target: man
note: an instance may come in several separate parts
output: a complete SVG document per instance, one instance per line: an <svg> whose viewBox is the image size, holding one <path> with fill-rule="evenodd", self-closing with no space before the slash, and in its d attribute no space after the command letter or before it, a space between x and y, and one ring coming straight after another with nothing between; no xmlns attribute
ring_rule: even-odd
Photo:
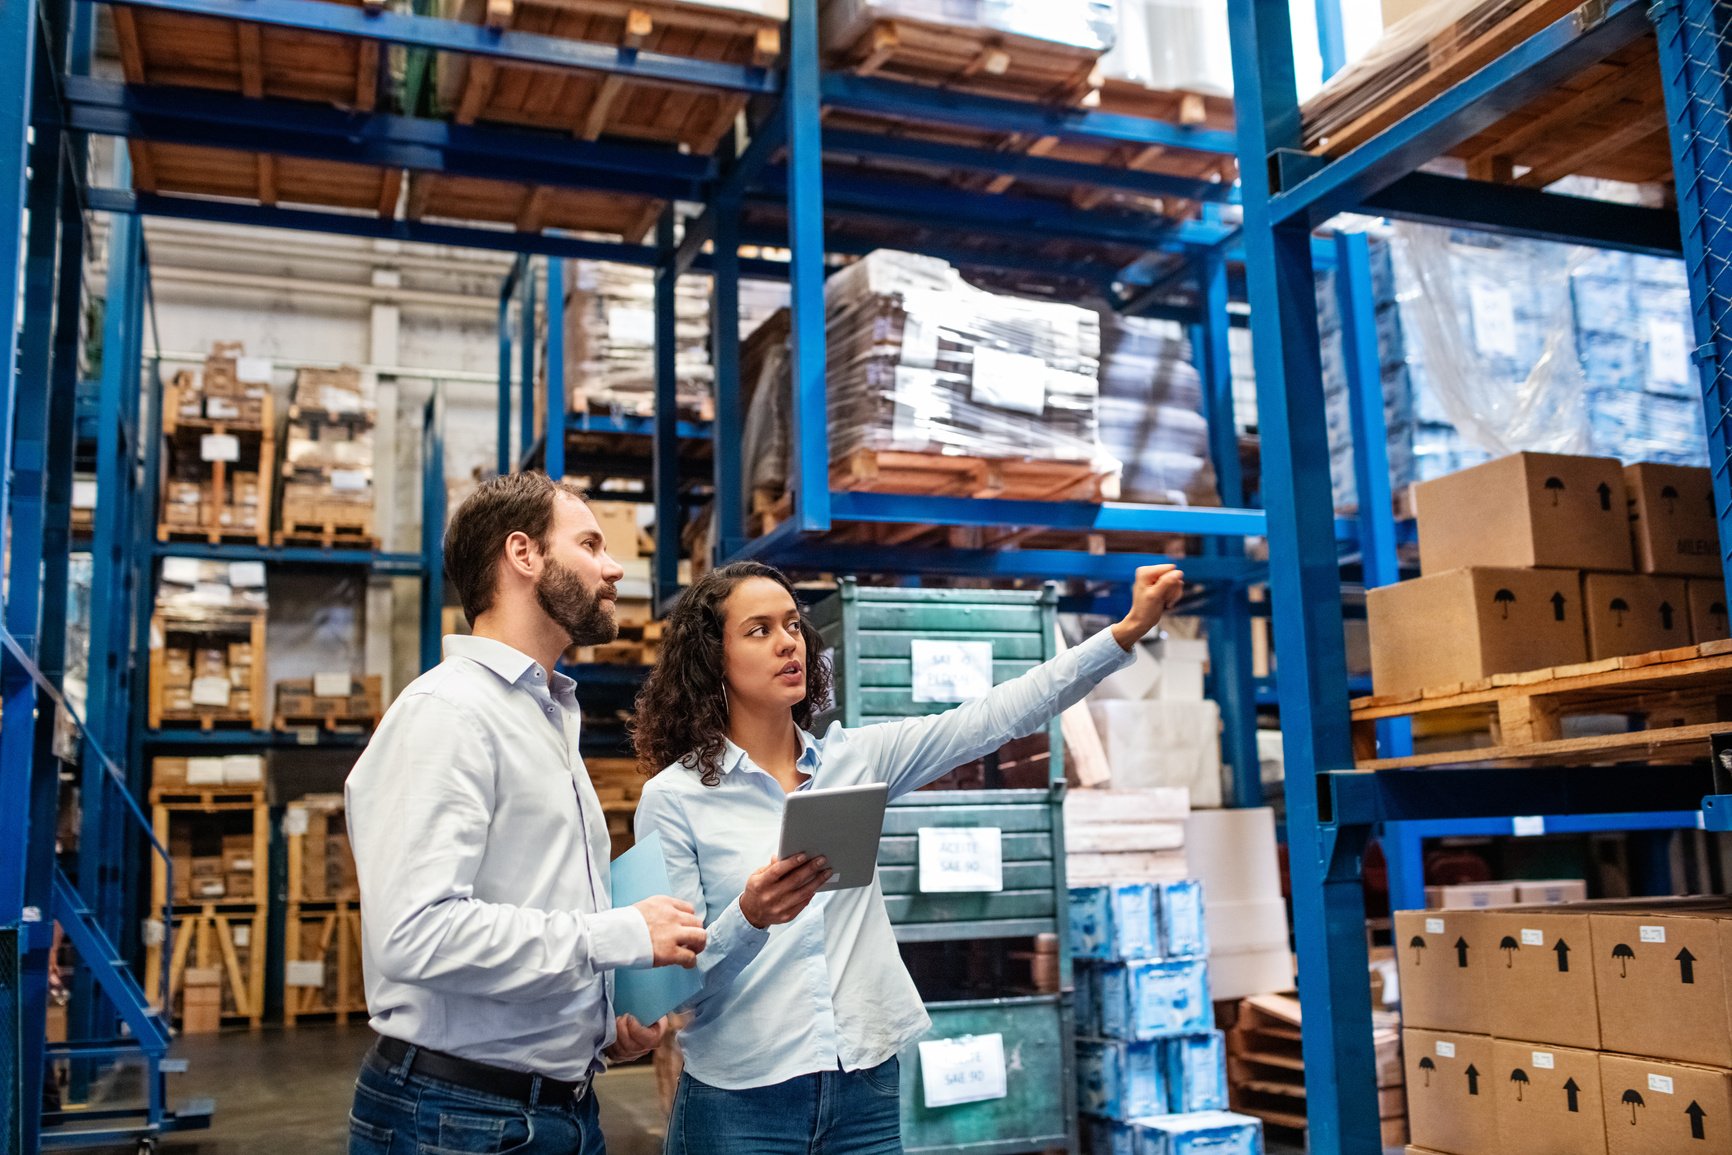
<svg viewBox="0 0 1732 1155"><path fill-rule="evenodd" d="M554 669L566 646L605 643L617 636L615 584L623 575L581 493L542 474L520 473L487 481L458 509L445 536L445 569L475 632L444 639L445 661L405 688L347 780L347 817L361 886L367 999L378 1042L363 1062L350 1119L350 1155L411 1155L417 1151L517 1152L523 1155L603 1155L591 1081L604 1059L632 1059L657 1046L664 1028L611 1015L609 971L621 967L693 965L707 938L690 904L661 895L619 910L610 909L608 827L578 751L580 717L571 680Z"/></svg>

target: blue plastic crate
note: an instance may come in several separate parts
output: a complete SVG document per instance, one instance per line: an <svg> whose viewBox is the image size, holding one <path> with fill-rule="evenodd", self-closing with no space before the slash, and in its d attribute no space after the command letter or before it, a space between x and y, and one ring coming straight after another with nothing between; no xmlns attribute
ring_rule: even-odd
<svg viewBox="0 0 1732 1155"><path fill-rule="evenodd" d="M1069 921L1072 958L1106 960L1155 958L1161 954L1157 926L1157 908L1154 887L1146 882L1102 886L1072 887L1069 891Z"/></svg>
<svg viewBox="0 0 1732 1155"><path fill-rule="evenodd" d="M1224 1035L1217 1030L1200 1035L1186 1036L1163 1041L1164 1069L1168 1111L1175 1114L1225 1110L1228 1104Z"/></svg>
<svg viewBox="0 0 1732 1155"><path fill-rule="evenodd" d="M1161 883L1158 887L1158 920L1161 938L1159 956L1167 959L1201 957L1208 953L1202 886L1196 879Z"/></svg>
<svg viewBox="0 0 1732 1155"><path fill-rule="evenodd" d="M1170 1094L1165 1083L1166 1056L1163 1041L1129 1042L1116 1040L1084 1039L1077 1043L1078 1109L1084 1113L1125 1121L1169 1110Z"/></svg>
<svg viewBox="0 0 1732 1155"><path fill-rule="evenodd" d="M1187 1114L1177 1114L1137 1120L1134 1125L1136 1136L1135 1155L1263 1155L1262 1122L1256 1118L1225 1111L1209 1111Z"/></svg>
<svg viewBox="0 0 1732 1155"><path fill-rule="evenodd" d="M1076 1032L1081 1035L1097 1035L1101 1033L1098 994L1098 976L1092 966L1079 962L1073 969L1073 1007Z"/></svg>
<svg viewBox="0 0 1732 1155"><path fill-rule="evenodd" d="M1101 1031L1106 1037L1133 1041L1205 1032L1213 1027L1206 968L1202 960L1148 961L1101 965L1096 975Z"/></svg>
<svg viewBox="0 0 1732 1155"><path fill-rule="evenodd" d="M1137 1131L1131 1124L1102 1117L1091 1117L1084 1120L1089 1137L1089 1148L1093 1155L1137 1155Z"/></svg>

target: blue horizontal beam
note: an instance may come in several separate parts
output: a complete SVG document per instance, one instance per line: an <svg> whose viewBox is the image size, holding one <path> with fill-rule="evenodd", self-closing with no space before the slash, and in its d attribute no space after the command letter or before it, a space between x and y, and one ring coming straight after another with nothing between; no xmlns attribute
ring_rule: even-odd
<svg viewBox="0 0 1732 1155"><path fill-rule="evenodd" d="M287 731L265 730L146 730L142 736L142 744L149 749L225 749L242 750L288 748L357 748L365 745L371 737L370 732L354 733L316 729L317 741L307 742L301 740L301 734L314 728L302 727Z"/></svg>
<svg viewBox="0 0 1732 1155"><path fill-rule="evenodd" d="M381 167L685 200L701 200L713 166L705 159L685 156L670 148L581 141L548 133L493 127L467 127L434 120L379 113L357 113L304 102L255 100L213 100L205 90L131 87L87 78L68 77L63 127L104 135L231 150L258 151L262 142L275 154Z"/></svg>
<svg viewBox="0 0 1732 1155"><path fill-rule="evenodd" d="M568 433L606 434L648 437L654 435L654 418L630 415L569 414L568 419ZM712 436L712 428L709 422L694 422L682 420L676 423L676 437L683 440L709 440Z"/></svg>
<svg viewBox="0 0 1732 1155"><path fill-rule="evenodd" d="M841 73L826 73L821 82L822 103L834 108L1003 133L1089 139L1138 146L1187 150L1229 156L1236 154L1235 135L1229 131L1178 125L1143 117L1085 109L1063 108Z"/></svg>
<svg viewBox="0 0 1732 1155"><path fill-rule="evenodd" d="M1679 220L1676 210L1649 208L1420 172L1403 177L1366 200L1360 208L1369 213L1402 220L1451 227L1467 227L1495 234L1666 257L1682 256Z"/></svg>
<svg viewBox="0 0 1732 1155"><path fill-rule="evenodd" d="M758 560L791 569L847 573L941 575L1064 581L1069 579L1120 584L1131 580L1137 567L1173 563L1181 565L1191 581L1236 581L1245 568L1227 559L1206 557L1186 558L1139 554L1097 554L1063 550L953 550L830 544L797 537L773 543L770 536L737 544L727 560Z"/></svg>
<svg viewBox="0 0 1732 1155"><path fill-rule="evenodd" d="M324 549L316 547L272 547L241 544L218 544L179 542L157 542L153 551L160 557L187 557L229 562L255 561L289 565L369 568L375 572L412 575L421 573L420 554L377 552L353 549Z"/></svg>
<svg viewBox="0 0 1732 1155"><path fill-rule="evenodd" d="M1511 815L1596 815L1631 812L1632 805L1649 812L1695 810L1713 783L1706 765L1651 765L1641 769L1642 790L1631 792L1631 768L1624 766L1537 767L1519 770L1471 768L1410 768L1380 771L1343 770L1320 774L1321 823L1326 826L1355 826L1394 822L1499 818Z"/></svg>
<svg viewBox="0 0 1732 1155"><path fill-rule="evenodd" d="M1576 12L1564 17L1367 141L1271 197L1269 208L1274 223L1302 219L1317 224L1339 212L1353 210L1396 181L1525 105L1529 100L1595 64L1649 29L1646 0L1608 0L1601 20L1584 30Z"/></svg>
<svg viewBox="0 0 1732 1155"><path fill-rule="evenodd" d="M1242 537L1265 536L1266 524L1264 511L1182 506L1153 506L1111 502L1104 503L987 499L847 491L831 491L832 519L839 520L957 526L1016 526L1100 532L1137 532Z"/></svg>
<svg viewBox="0 0 1732 1155"><path fill-rule="evenodd" d="M735 65L512 30L493 30L480 25L392 11L382 7L333 4L317 0L107 0L147 10L184 13L305 31L326 33L523 64L598 72L677 85L758 94L779 91L779 76L770 69Z"/></svg>
<svg viewBox="0 0 1732 1155"><path fill-rule="evenodd" d="M1565 835L1648 830L1694 829L1701 825L1702 813L1699 809L1683 810L1542 816L1542 834ZM1403 824L1406 832L1421 838L1517 836L1514 817L1496 816L1480 818L1414 820Z"/></svg>

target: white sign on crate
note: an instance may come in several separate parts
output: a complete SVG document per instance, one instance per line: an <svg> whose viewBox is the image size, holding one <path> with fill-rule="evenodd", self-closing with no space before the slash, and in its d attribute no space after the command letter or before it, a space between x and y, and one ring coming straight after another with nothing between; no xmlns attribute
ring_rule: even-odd
<svg viewBox="0 0 1732 1155"><path fill-rule="evenodd" d="M74 479L72 488L71 505L72 509L94 509L97 504L98 493L96 481L87 479Z"/></svg>
<svg viewBox="0 0 1732 1155"><path fill-rule="evenodd" d="M228 677L203 677L192 680L191 699L194 705L227 708L230 702L230 683Z"/></svg>
<svg viewBox="0 0 1732 1155"><path fill-rule="evenodd" d="M923 1084L924 1104L928 1109L1003 1098L1007 1095L1006 1066L1002 1034L991 1034L920 1042L919 1049Z"/></svg>
<svg viewBox="0 0 1732 1155"><path fill-rule="evenodd" d="M352 687L352 676L346 671L315 673L313 680L313 692L315 697L328 698L349 697Z"/></svg>
<svg viewBox="0 0 1732 1155"><path fill-rule="evenodd" d="M991 642L950 642L916 639L911 642L913 701L924 703L960 703L983 697L991 690L993 683L993 655Z"/></svg>
<svg viewBox="0 0 1732 1155"><path fill-rule="evenodd" d="M256 561L234 562L229 564L229 586L236 588L263 588L266 583L265 563Z"/></svg>
<svg viewBox="0 0 1732 1155"><path fill-rule="evenodd" d="M299 987L322 988L325 984L325 965L323 961L289 961L285 963L284 985L290 987Z"/></svg>
<svg viewBox="0 0 1732 1155"><path fill-rule="evenodd" d="M1490 356L1514 357L1518 351L1513 296L1507 288L1477 284L1470 287L1470 315L1475 345L1480 353Z"/></svg>
<svg viewBox="0 0 1732 1155"><path fill-rule="evenodd" d="M270 385L274 372L273 362L269 358L251 357L241 357L236 360L235 374L238 381L259 384Z"/></svg>
<svg viewBox="0 0 1732 1155"><path fill-rule="evenodd" d="M1654 383L1675 386L1686 386L1690 380L1692 348L1684 322L1670 318L1650 317L1647 321L1648 356L1650 377Z"/></svg>
<svg viewBox="0 0 1732 1155"><path fill-rule="evenodd" d="M201 437L200 443L201 459L207 462L237 462L239 457L239 440L235 435L221 434L206 434Z"/></svg>
<svg viewBox="0 0 1732 1155"><path fill-rule="evenodd" d="M919 889L924 893L998 892L1003 890L1002 855L1002 837L1000 828L940 828L922 827L918 831Z"/></svg>

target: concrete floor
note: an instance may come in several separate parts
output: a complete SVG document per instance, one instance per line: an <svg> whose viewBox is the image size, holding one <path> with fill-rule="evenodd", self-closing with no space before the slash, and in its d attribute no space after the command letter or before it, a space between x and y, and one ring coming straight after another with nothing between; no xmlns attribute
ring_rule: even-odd
<svg viewBox="0 0 1732 1155"><path fill-rule="evenodd" d="M170 1077L170 1103L203 1096L216 1100L212 1129L164 1140L162 1155L341 1155L346 1150L347 1120L355 1073L374 1036L365 1026L306 1025L295 1028L181 1037L172 1053L188 1061L189 1072ZM662 1122L652 1069L646 1064L610 1071L596 1085L610 1155L660 1155ZM1270 1140L1266 1155L1302 1155L1302 1148ZM133 1146L103 1149L97 1155L135 1155Z"/></svg>

